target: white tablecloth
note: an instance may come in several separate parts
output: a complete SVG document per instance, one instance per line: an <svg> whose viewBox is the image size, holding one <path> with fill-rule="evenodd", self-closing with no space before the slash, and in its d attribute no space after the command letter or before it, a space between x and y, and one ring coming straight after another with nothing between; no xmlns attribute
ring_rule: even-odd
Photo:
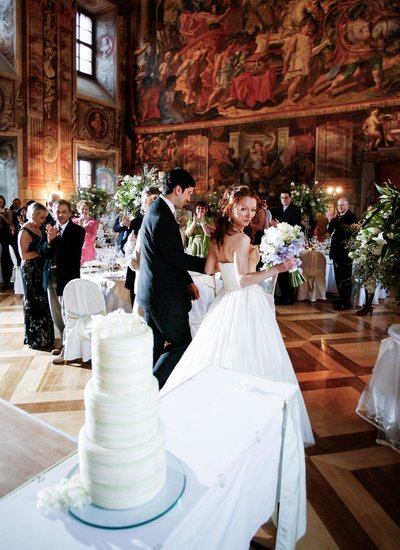
<svg viewBox="0 0 400 550"><path fill-rule="evenodd" d="M82 267L81 272L81 277L94 282L100 287L105 297L107 313L120 308L124 309L126 312L131 313L132 309L130 294L130 290L125 288L126 269L122 269L119 271L113 272L89 270Z"/></svg>
<svg viewBox="0 0 400 550"><path fill-rule="evenodd" d="M373 371L371 381L367 383L359 401L356 411L360 416L379 429L377 442L389 445L396 451L400 453L400 324L394 324L389 327L389 336L381 341L379 352Z"/></svg>
<svg viewBox="0 0 400 550"><path fill-rule="evenodd" d="M329 293L337 293L337 287L335 278L333 262L329 257L329 255L325 255L326 261L326 292Z"/></svg>
<svg viewBox="0 0 400 550"><path fill-rule="evenodd" d="M192 301L192 308L189 314L189 319L192 337L194 337L204 317L215 298L216 294L223 286L222 280L217 278L214 276L191 272L190 274L194 283L199 290L200 296L199 300Z"/></svg>
<svg viewBox="0 0 400 550"><path fill-rule="evenodd" d="M148 524L135 528L120 530L105 530L84 525L66 513L59 512L47 517L34 509L38 490L58 483L76 463L75 457L63 462L0 501L0 547L9 550L68 550L93 548L119 550L137 549L144 550L248 550L250 540L260 526L272 515L278 498L280 502L279 522L276 550L295 549L295 543L305 532L306 520L305 516L306 504L304 451L299 424L299 415L296 394L299 389L295 385L275 382L218 368L208 368L160 399L160 415L165 424L167 449L181 459L187 479L186 489L178 504L164 516Z"/></svg>

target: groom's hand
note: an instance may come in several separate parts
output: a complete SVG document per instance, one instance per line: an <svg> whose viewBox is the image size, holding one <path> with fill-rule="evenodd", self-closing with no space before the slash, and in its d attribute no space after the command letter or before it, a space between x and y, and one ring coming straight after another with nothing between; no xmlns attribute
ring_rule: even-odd
<svg viewBox="0 0 400 550"><path fill-rule="evenodd" d="M199 290L195 284L193 283L188 286L188 291L190 296L192 300L197 300L200 298L200 294Z"/></svg>

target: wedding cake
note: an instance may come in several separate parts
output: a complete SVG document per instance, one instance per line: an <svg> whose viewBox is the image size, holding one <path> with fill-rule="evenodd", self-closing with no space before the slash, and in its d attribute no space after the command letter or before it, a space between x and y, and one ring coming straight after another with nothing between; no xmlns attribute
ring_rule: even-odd
<svg viewBox="0 0 400 550"><path fill-rule="evenodd" d="M110 509L122 509L140 506L152 499L164 485L166 477L166 456L163 425L158 417L158 383L152 373L153 338L152 331L139 317L118 310L105 316L98 315L93 318L92 337L92 378L86 386L84 395L85 405L85 423L79 434L79 452L80 474L83 485L95 505Z"/></svg>

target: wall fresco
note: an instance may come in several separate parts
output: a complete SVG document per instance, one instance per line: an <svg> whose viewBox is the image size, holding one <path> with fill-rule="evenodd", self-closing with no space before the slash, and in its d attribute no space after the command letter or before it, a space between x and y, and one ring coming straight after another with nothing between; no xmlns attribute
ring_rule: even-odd
<svg viewBox="0 0 400 550"><path fill-rule="evenodd" d="M145 163L158 166L162 171L177 166L182 166L193 174L196 180L196 195L205 196L212 191L221 191L231 184L243 183L249 185L259 194L266 197L273 204L278 202L280 190L285 187L289 187L291 182L310 184L316 180L322 185L340 185L346 193L354 198L360 194L363 157L370 152L371 137L366 132L365 122L370 116L370 109L355 113L344 113L322 119L312 116L242 124L238 132L238 125L214 127L199 130L195 129L164 133L153 130L152 134L138 134L136 142L136 153L137 171ZM390 151L392 156L400 156L400 110L393 108L380 112L378 129L382 132L379 144L373 151L378 157ZM400 181L400 162L398 167L392 174L392 182Z"/></svg>
<svg viewBox="0 0 400 550"><path fill-rule="evenodd" d="M217 121L264 115L285 114L303 115L305 109L316 114L363 109L362 104L392 99L396 105L400 103L400 2L396 0L223 0L215 1L163 0L154 4L149 2L149 27L145 35L139 35L134 51L136 61L134 79L136 98L136 123L141 126L192 123L207 120Z"/></svg>

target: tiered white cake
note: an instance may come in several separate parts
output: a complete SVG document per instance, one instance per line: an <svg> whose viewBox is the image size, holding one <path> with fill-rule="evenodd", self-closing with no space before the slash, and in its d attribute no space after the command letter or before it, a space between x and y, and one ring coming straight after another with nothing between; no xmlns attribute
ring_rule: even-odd
<svg viewBox="0 0 400 550"><path fill-rule="evenodd" d="M122 509L140 506L153 498L164 485L166 477L166 456L163 425L158 417L158 383L152 373L153 339L152 331L140 318L119 310L104 316L98 315L93 318L92 341L92 377L85 389L85 423L79 435L79 455L81 480L93 503L101 507L111 509Z"/></svg>

